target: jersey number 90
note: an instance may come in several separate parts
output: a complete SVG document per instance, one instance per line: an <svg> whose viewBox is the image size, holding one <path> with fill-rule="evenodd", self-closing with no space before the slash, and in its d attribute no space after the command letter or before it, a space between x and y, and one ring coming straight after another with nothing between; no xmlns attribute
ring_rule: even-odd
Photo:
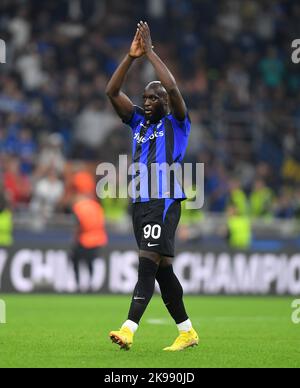
<svg viewBox="0 0 300 388"><path fill-rule="evenodd" d="M144 235L145 239L149 239L151 236L154 240L158 240L161 236L161 227L160 225L156 225L152 226L150 225L148 225L144 227Z"/></svg>

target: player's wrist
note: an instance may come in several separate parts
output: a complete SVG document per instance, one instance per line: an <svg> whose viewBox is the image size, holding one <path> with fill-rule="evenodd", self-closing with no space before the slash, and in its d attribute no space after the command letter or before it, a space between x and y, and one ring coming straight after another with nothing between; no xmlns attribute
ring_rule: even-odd
<svg viewBox="0 0 300 388"><path fill-rule="evenodd" d="M146 51L146 55L148 58L154 55L154 46L153 46L148 50Z"/></svg>
<svg viewBox="0 0 300 388"><path fill-rule="evenodd" d="M137 59L139 57L137 57L133 55L129 52L127 55L129 59L133 61Z"/></svg>

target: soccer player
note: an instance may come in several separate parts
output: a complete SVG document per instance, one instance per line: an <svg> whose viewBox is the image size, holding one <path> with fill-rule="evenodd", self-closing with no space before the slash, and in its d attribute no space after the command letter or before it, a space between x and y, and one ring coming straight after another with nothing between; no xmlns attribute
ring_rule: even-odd
<svg viewBox="0 0 300 388"><path fill-rule="evenodd" d="M159 284L163 300L170 314L178 326L179 334L173 345L163 350L170 351L179 351L192 346L198 345L199 339L186 312L183 300L183 289L173 270L172 261L174 254L175 233L181 216L181 203L186 197L178 180L174 179L173 183L168 184L156 166L163 163L170 165L182 163L187 147L191 124L185 103L172 74L153 49L149 25L145 22L140 22L129 52L124 59L108 83L106 92L120 118L131 127L133 134L133 153L134 163L146 166L146 170L141 166L135 173L139 177L140 187L136 189L133 208L133 222L135 234L139 248L139 260L138 281L134 291L128 318L119 331L111 331L110 336L111 340L119 345L121 349L129 350L132 346L134 334L137 330L141 319L154 293L156 279ZM143 97L143 108L134 106L130 99L121 91L126 75L134 61L142 56L146 57L154 67L159 81L151 82L145 89ZM157 182L157 187L153 190L153 182Z"/></svg>

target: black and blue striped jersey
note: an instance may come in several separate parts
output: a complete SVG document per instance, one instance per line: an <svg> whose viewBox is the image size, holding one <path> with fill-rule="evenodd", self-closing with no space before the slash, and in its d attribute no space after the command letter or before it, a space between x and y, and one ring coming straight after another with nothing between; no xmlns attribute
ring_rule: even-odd
<svg viewBox="0 0 300 388"><path fill-rule="evenodd" d="M171 199L182 200L186 199L182 181L177 173L171 173L171 180L166 169L173 165L174 171L181 171L191 129L191 122L188 115L183 121L178 121L171 113L165 116L159 122L154 124L148 123L142 108L136 106L133 115L127 124L132 128L133 134L133 169L132 194L133 202L147 202L158 199Z"/></svg>

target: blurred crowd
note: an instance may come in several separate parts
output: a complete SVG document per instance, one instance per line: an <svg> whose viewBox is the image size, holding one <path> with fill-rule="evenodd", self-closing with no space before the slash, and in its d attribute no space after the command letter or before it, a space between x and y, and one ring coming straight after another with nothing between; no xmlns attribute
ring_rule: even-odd
<svg viewBox="0 0 300 388"><path fill-rule="evenodd" d="M288 219L300 216L300 122L300 68L291 61L291 42L300 36L300 3L296 0L140 0L125 2L114 0L0 0L0 37L7 42L7 63L0 67L0 188L15 211L43 212L48 217L58 212L67 212L70 193L68 178L78 167L78 163L116 162L120 154L130 154L130 133L116 117L104 93L107 82L131 43L137 22L145 18L151 27L155 48L173 71L190 111L193 127L187 162L205 162L206 211L223 213L230 202L258 217L276 217ZM153 70L145 60L139 60L127 80L126 91L136 104L140 104L144 85L155 78Z"/></svg>

